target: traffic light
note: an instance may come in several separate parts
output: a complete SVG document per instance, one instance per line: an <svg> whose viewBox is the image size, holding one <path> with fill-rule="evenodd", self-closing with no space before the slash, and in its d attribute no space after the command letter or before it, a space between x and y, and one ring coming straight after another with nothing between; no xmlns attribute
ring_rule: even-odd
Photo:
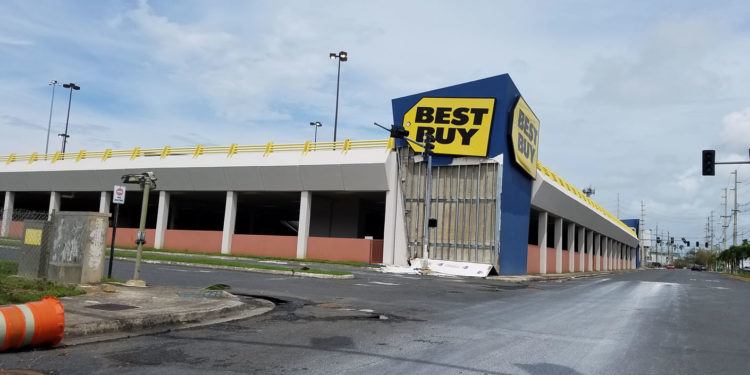
<svg viewBox="0 0 750 375"><path fill-rule="evenodd" d="M424 141L425 143L424 147L425 153L430 154L432 153L435 147L434 143L435 139L433 135L429 134L428 133L425 137Z"/></svg>
<svg viewBox="0 0 750 375"><path fill-rule="evenodd" d="M705 248L708 248L709 247L709 243L707 242L705 242Z"/></svg>
<svg viewBox="0 0 750 375"><path fill-rule="evenodd" d="M670 237L670 244L674 244L674 237Z"/></svg>
<svg viewBox="0 0 750 375"><path fill-rule="evenodd" d="M699 243L700 242L696 241L695 247L697 248L701 247L699 245Z"/></svg>
<svg viewBox="0 0 750 375"><path fill-rule="evenodd" d="M409 132L405 130L403 126L399 125L392 125L390 132L390 136L395 139L402 139L408 136Z"/></svg>
<svg viewBox="0 0 750 375"><path fill-rule="evenodd" d="M702 176L715 176L715 150L702 150Z"/></svg>
<svg viewBox="0 0 750 375"><path fill-rule="evenodd" d="M661 241L660 237L657 236L656 238L656 242L657 244L661 243Z"/></svg>

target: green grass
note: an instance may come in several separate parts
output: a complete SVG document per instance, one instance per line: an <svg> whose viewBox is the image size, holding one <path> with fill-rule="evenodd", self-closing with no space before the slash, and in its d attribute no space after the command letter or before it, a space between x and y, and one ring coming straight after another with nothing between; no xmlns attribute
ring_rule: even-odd
<svg viewBox="0 0 750 375"><path fill-rule="evenodd" d="M0 305L25 303L39 300L48 295L59 297L79 295L86 292L74 286L56 284L48 281L27 279L15 276L17 272L17 264L14 262L0 260Z"/></svg>
<svg viewBox="0 0 750 375"><path fill-rule="evenodd" d="M342 271L313 269L312 268L304 270L281 266L273 265L250 264L245 262L228 260L203 256L192 254L194 256L180 255L156 254L148 252L144 252L141 259L149 260L171 262L178 262L202 265L207 265L231 267L250 269L271 270L291 272L299 272L330 275L351 275L351 273ZM119 257L132 258L136 258L136 252L128 251L115 250L115 256Z"/></svg>
<svg viewBox="0 0 750 375"><path fill-rule="evenodd" d="M4 245L9 246L7 245L14 246L18 246L22 244L21 240L20 239L16 239L4 237L0 237L0 245Z"/></svg>
<svg viewBox="0 0 750 375"><path fill-rule="evenodd" d="M143 247L144 252L166 252L178 254L195 255L218 256L237 258L241 259L260 260L288 261L295 262L320 263L324 264L343 265L355 267L362 267L379 268L383 266L377 264L372 264L364 262L331 260L315 259L302 259L264 256L243 255L221 254L214 252L201 252L173 249L157 249L150 247ZM122 249L135 250L135 247L123 246L118 246L116 247Z"/></svg>

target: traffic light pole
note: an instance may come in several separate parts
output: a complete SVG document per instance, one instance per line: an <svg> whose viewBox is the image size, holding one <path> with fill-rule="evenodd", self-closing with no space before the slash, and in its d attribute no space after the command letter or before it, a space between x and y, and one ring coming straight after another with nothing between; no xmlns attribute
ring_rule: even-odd
<svg viewBox="0 0 750 375"><path fill-rule="evenodd" d="M429 232L431 220L432 186L432 151L434 148L435 137L431 135L426 135L424 142L421 142L408 138L409 133L401 126L392 125L391 130L377 123L373 124L389 132L394 139L403 139L424 149L423 154L423 158L426 163L424 207L424 213L422 241L422 262L421 269L426 272L429 268L428 262L429 258L429 244L430 236Z"/></svg>
<svg viewBox="0 0 750 375"><path fill-rule="evenodd" d="M431 216L432 176L432 154L426 146L423 155L426 159L427 168L426 173L426 181L425 196L424 200L425 204L424 222L423 229L423 251L422 270L428 270L429 250L429 242L430 238L429 231L429 224Z"/></svg>

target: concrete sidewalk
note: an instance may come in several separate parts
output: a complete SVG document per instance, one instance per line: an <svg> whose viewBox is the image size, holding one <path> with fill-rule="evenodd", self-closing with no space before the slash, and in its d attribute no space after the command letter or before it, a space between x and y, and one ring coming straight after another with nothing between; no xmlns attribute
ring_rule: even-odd
<svg viewBox="0 0 750 375"><path fill-rule="evenodd" d="M224 291L216 290L158 287L139 288L104 284L87 288L89 293L78 296L61 298L65 311L65 322L64 345L73 345L146 334L172 329L187 328L217 323L260 315L273 309L275 304L265 300L250 298L240 298Z"/></svg>

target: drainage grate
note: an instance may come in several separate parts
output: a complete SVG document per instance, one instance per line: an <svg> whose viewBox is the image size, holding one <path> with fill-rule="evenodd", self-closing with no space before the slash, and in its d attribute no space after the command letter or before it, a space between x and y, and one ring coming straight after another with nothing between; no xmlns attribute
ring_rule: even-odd
<svg viewBox="0 0 750 375"><path fill-rule="evenodd" d="M108 311L118 311L139 308L136 306L125 305L121 304L108 303L104 304L98 304L87 306L86 307L94 309L96 309Z"/></svg>

